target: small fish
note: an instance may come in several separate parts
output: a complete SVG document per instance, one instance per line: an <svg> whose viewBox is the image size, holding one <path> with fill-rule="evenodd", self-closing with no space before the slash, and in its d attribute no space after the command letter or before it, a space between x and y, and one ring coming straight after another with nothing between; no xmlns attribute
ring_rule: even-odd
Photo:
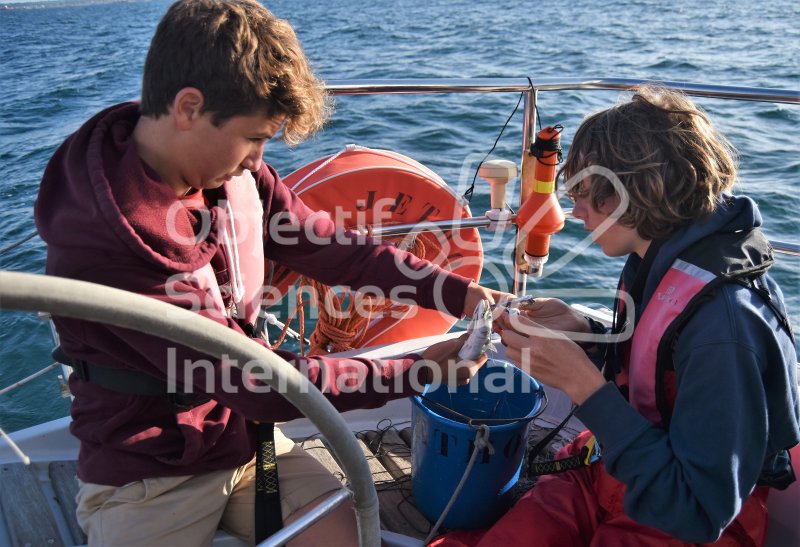
<svg viewBox="0 0 800 547"><path fill-rule="evenodd" d="M468 329L468 338L459 351L458 356L462 360L477 360L486 350L492 349L492 307L488 300L481 300L476 307L472 315L472 319Z"/></svg>

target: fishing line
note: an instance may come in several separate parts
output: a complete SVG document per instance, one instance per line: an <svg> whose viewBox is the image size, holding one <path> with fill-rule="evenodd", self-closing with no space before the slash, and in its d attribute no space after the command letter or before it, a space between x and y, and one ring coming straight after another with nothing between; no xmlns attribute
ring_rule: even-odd
<svg viewBox="0 0 800 547"><path fill-rule="evenodd" d="M481 161L476 168L470 187L464 192L463 196L470 204L472 197L479 169L495 149L506 128L517 111L526 92L521 92L517 103L501 129L499 134L490 150ZM541 117L539 111L537 103L534 103L536 118L539 130L541 131L542 127ZM512 262L516 260L516 250L512 248L511 255ZM534 87L531 79L528 75L527 79L531 89ZM515 212L511 206L506 204L513 215ZM515 238L518 228L516 225L514 226Z"/></svg>
<svg viewBox="0 0 800 547"><path fill-rule="evenodd" d="M538 125L539 130L541 131L542 129L541 118L539 114L538 106L538 102L537 100L534 104L535 114L536 112L536 118ZM527 79L531 88L532 89L534 88L533 83L530 77L528 76L527 75Z"/></svg>

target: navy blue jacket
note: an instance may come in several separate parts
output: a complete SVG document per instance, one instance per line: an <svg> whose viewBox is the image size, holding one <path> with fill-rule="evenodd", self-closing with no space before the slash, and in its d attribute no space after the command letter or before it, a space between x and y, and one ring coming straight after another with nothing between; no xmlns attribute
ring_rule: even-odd
<svg viewBox="0 0 800 547"><path fill-rule="evenodd" d="M784 462L784 449L800 442L800 405L798 401L796 369L797 353L793 341L774 312L756 292L736 283L726 283L692 316L682 330L672 356L676 374L677 396L668 430L655 426L638 413L610 382L582 404L576 414L602 444L607 471L626 485L625 511L633 520L662 530L687 542L711 542L718 538L725 527L734 519L759 479ZM747 230L761 225L761 216L754 202L747 197L729 197L711 218L678 230L660 247L647 278L641 300L637 303L636 318L640 315L663 276L680 253L711 233ZM642 259L631 254L621 274L625 285L630 288ZM765 277L774 302L783 308L783 295L773 279Z"/></svg>

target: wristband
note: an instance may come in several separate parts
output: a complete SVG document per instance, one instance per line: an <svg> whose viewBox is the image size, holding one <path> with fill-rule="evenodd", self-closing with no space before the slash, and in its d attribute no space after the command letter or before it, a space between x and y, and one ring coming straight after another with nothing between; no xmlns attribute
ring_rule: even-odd
<svg viewBox="0 0 800 547"><path fill-rule="evenodd" d="M605 335L608 331L607 327L602 323L588 316L583 316L588 322L590 327L590 331L594 334L600 334ZM585 352L596 347L598 348L604 343L600 342L588 341L586 342L581 342L578 344Z"/></svg>
<svg viewBox="0 0 800 547"><path fill-rule="evenodd" d="M591 332L595 334L607 334L608 330L606 326L603 323L588 316L584 316L588 322L590 326Z"/></svg>

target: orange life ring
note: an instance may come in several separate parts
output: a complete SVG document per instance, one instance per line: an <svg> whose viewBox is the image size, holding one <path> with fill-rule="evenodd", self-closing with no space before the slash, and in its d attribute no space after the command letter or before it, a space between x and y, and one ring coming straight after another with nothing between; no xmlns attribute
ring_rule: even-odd
<svg viewBox="0 0 800 547"><path fill-rule="evenodd" d="M371 226L378 220L382 225L401 224L471 217L467 202L459 196L435 173L415 160L394 152L348 145L342 152L314 161L285 177L283 181L311 208L330 212L338 226L349 228ZM409 306L396 305L371 319L357 347L376 345L445 333L457 320L445 313ZM483 253L477 228L434 233L440 245L426 245L424 257L438 266L478 281L482 269ZM273 284L282 295L299 279L295 272L277 272Z"/></svg>

